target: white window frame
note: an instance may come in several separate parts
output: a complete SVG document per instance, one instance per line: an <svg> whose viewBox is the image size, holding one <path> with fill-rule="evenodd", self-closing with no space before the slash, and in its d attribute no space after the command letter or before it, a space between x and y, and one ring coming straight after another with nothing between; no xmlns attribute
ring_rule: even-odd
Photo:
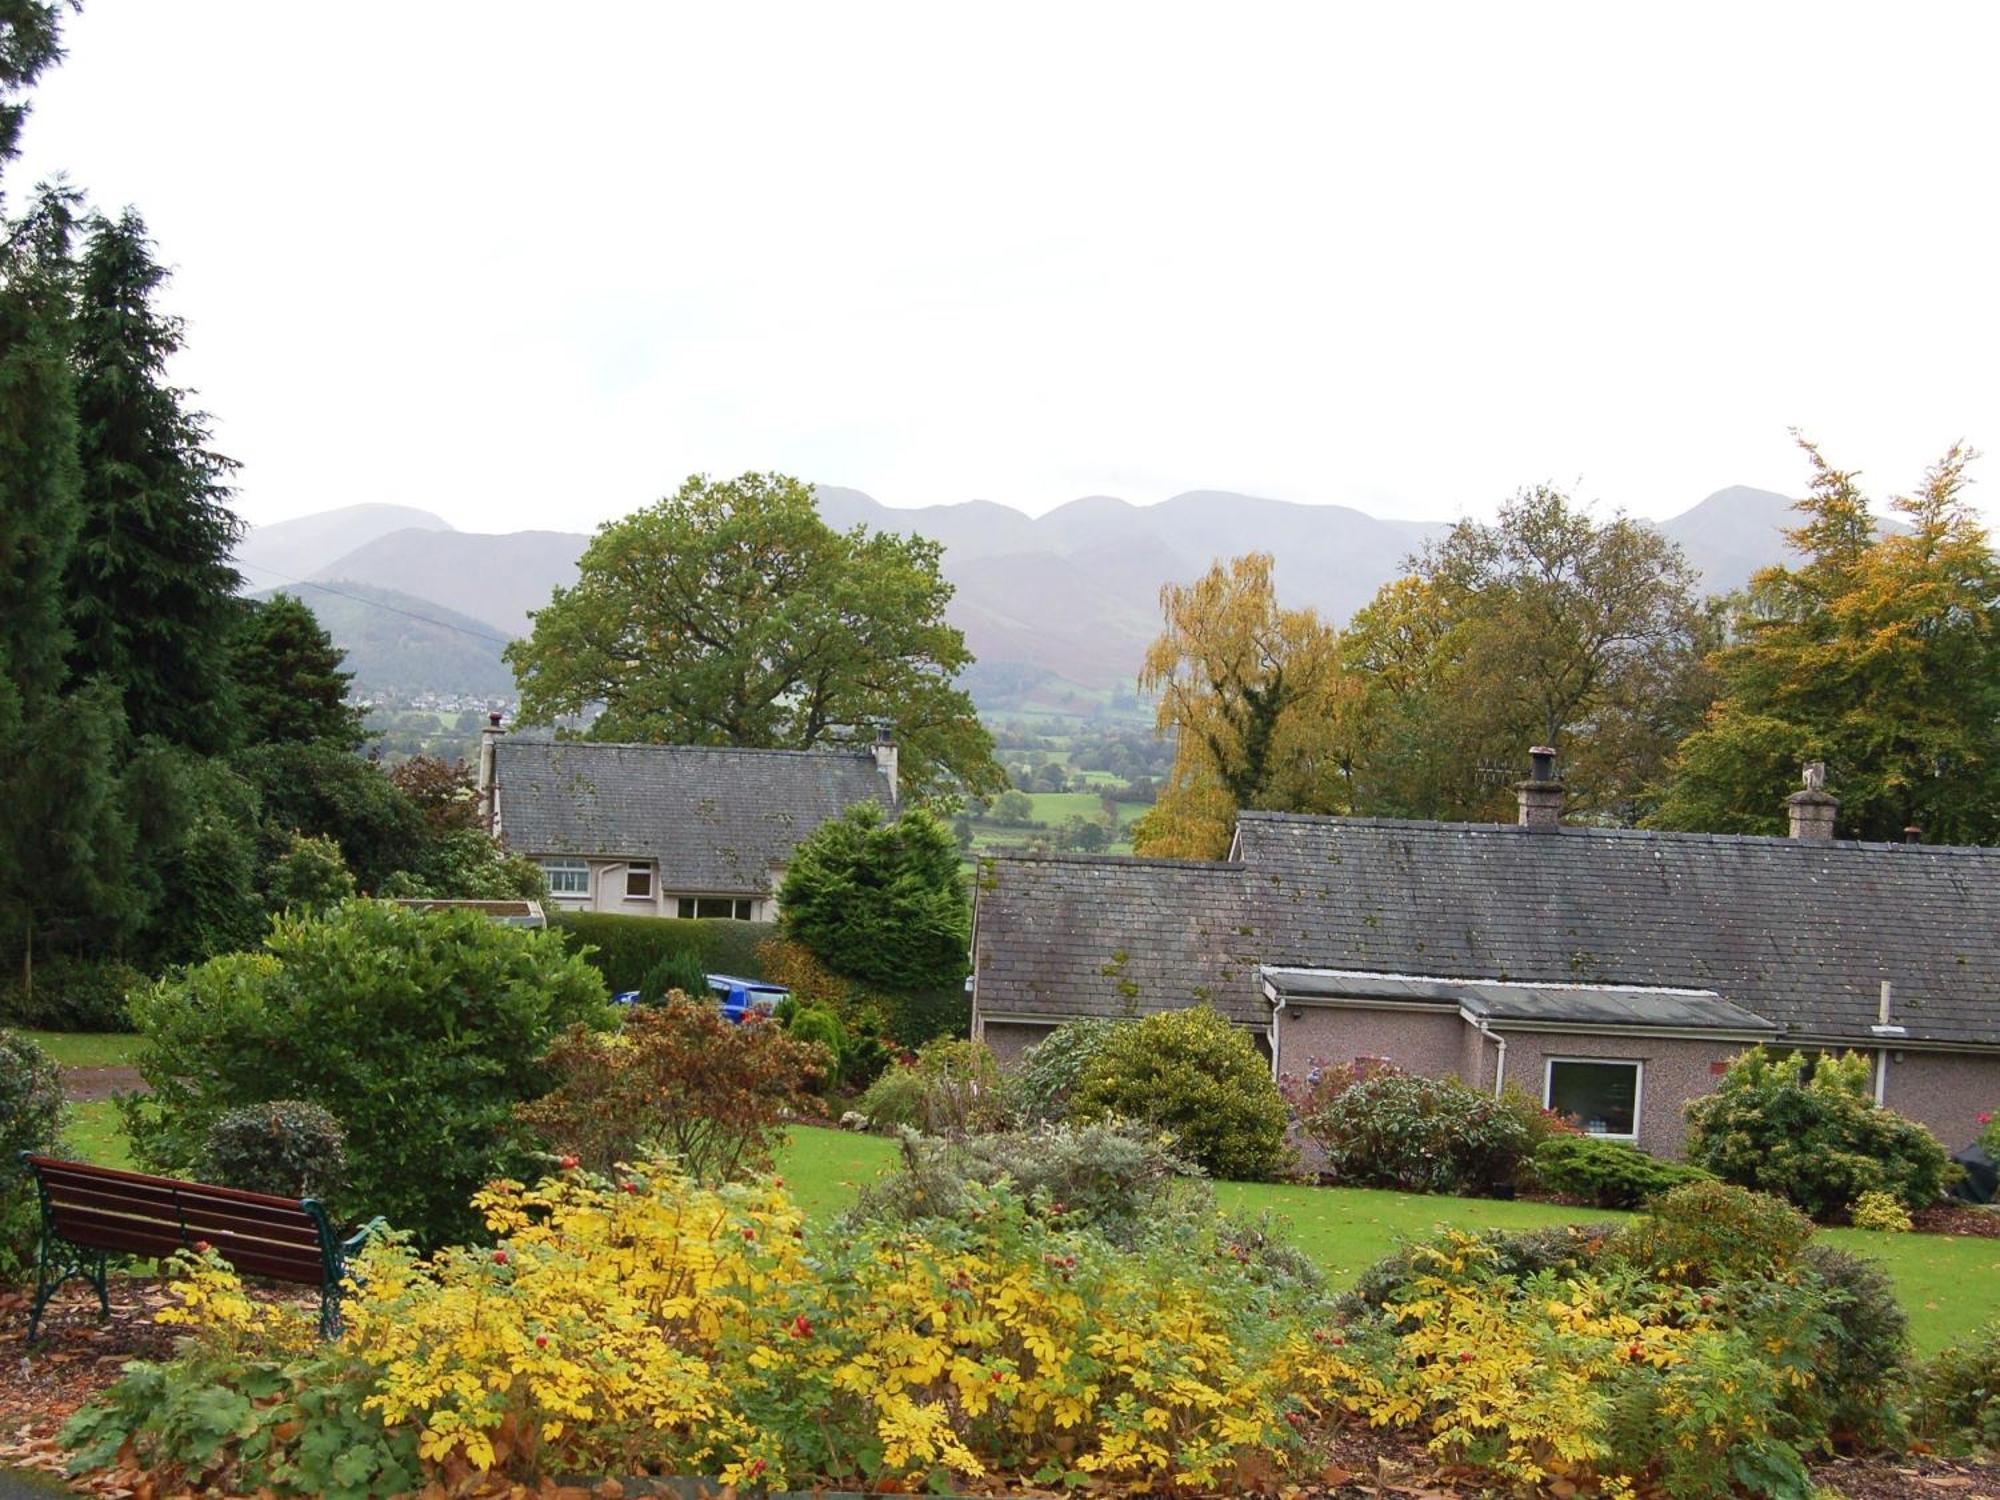
<svg viewBox="0 0 2000 1500"><path fill-rule="evenodd" d="M656 899L657 875L651 861L630 861L624 865L622 896L625 901L653 903ZM631 889L631 877L636 873L642 873L646 879L646 889L644 893L634 894Z"/></svg>
<svg viewBox="0 0 2000 1500"><path fill-rule="evenodd" d="M1594 1138L1637 1145L1640 1136L1643 1117L1645 1074L1645 1060L1636 1058L1570 1055L1552 1055L1544 1059L1543 1108L1553 1110L1553 1069L1558 1064L1584 1064L1629 1067L1635 1071L1633 1114L1633 1129L1629 1134L1585 1132Z"/></svg>
<svg viewBox="0 0 2000 1500"><path fill-rule="evenodd" d="M550 898L560 900L589 900L591 892L591 871L587 861L578 859L549 859L541 861L541 868L548 883ZM580 875L582 879L582 888L578 890L559 889L556 882L557 873L568 875Z"/></svg>
<svg viewBox="0 0 2000 1500"><path fill-rule="evenodd" d="M680 916L680 904L693 903L697 908L701 902L728 902L731 907L731 916L724 918L685 918L681 919L756 921L757 902L755 898L723 895L704 895L696 893L676 893L670 898L675 904L674 909L676 916ZM748 915L740 917L733 915L737 907L748 907Z"/></svg>

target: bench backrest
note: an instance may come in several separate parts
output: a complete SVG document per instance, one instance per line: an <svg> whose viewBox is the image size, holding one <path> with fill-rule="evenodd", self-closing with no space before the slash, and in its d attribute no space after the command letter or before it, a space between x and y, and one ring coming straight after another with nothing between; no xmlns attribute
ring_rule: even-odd
<svg viewBox="0 0 2000 1500"><path fill-rule="evenodd" d="M23 1159L36 1174L49 1227L64 1239L85 1248L160 1257L204 1241L241 1273L289 1282L321 1286L338 1255L328 1221L316 1201L289 1199L27 1154Z"/></svg>

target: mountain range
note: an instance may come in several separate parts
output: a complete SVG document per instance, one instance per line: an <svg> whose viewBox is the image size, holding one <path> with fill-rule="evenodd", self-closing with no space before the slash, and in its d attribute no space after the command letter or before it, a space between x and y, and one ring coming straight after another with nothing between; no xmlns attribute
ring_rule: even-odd
<svg viewBox="0 0 2000 1500"><path fill-rule="evenodd" d="M983 709L1042 707L1086 712L1132 684L1146 645L1159 630L1159 587L1192 579L1216 560L1258 549L1275 555L1281 600L1342 622L1400 571L1402 560L1446 529L1446 523L1383 519L1341 506L1301 504L1219 491L1194 491L1145 507L1107 496L1081 497L1037 518L988 501L894 509L857 490L821 487L820 510L830 525L915 532L943 544L945 574L957 589L948 613L979 659L968 683ZM237 555L251 589L303 592L348 656L360 688L504 696L512 679L498 655L504 640L529 630L529 613L573 578L588 535L553 531L466 533L423 509L369 503L251 529ZM1782 559L1792 501L1777 493L1738 486L1719 491L1656 527L1681 547L1712 593L1739 587L1758 568Z"/></svg>

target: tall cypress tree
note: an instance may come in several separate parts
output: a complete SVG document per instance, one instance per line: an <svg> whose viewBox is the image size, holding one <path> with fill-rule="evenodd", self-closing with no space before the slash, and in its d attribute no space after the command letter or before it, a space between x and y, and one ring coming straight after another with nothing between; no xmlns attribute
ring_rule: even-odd
<svg viewBox="0 0 2000 1500"><path fill-rule="evenodd" d="M88 226L77 279L74 345L81 472L81 522L67 569L72 680L106 679L118 689L131 734L157 736L205 753L222 752L235 738L234 712L227 693L229 642L239 577L229 560L242 526L226 505L233 462L210 450L208 422L167 379L167 362L183 343L182 321L159 313L153 298L168 274L154 259L142 220L130 208L116 220L95 217Z"/></svg>

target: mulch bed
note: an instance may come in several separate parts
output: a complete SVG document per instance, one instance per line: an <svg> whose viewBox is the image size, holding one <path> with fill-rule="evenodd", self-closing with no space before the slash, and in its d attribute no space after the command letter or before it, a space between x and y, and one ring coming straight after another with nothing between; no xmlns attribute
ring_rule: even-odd
<svg viewBox="0 0 2000 1500"><path fill-rule="evenodd" d="M1988 1208L1959 1204L1947 1204L1915 1211L1911 1214L1913 1230L1926 1233L2000 1238L2000 1212Z"/></svg>

